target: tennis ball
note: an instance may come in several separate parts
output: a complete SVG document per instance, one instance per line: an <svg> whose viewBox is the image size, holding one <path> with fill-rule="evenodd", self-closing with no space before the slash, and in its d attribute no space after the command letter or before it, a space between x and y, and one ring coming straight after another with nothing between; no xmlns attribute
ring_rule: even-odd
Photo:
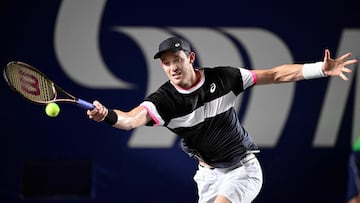
<svg viewBox="0 0 360 203"><path fill-rule="evenodd" d="M45 110L46 114L50 117L55 117L59 114L60 110L60 106L59 108L58 104L54 103L50 103L46 105Z"/></svg>

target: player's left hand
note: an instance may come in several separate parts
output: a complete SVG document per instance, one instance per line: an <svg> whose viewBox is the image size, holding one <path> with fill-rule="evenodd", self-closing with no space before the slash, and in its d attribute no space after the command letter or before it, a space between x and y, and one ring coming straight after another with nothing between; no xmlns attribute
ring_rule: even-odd
<svg viewBox="0 0 360 203"><path fill-rule="evenodd" d="M358 62L356 59L350 59L352 60L347 59L351 56L351 53L350 52L345 54L338 58L334 59L333 60L330 56L330 52L327 48L325 51L325 52L323 68L323 71L326 76L338 76L342 78L344 80L348 80L348 77L343 73L350 73L353 71L345 66L354 64Z"/></svg>

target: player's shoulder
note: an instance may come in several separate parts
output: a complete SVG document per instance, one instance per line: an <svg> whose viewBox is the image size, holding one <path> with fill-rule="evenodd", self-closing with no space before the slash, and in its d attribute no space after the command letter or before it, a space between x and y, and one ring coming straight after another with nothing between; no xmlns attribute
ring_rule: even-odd
<svg viewBox="0 0 360 203"><path fill-rule="evenodd" d="M162 96L169 95L174 95L172 94L176 93L176 89L174 87L171 83L172 82L168 81L164 83L154 92L151 94L160 95L164 95Z"/></svg>
<svg viewBox="0 0 360 203"><path fill-rule="evenodd" d="M211 67L206 67L200 68L198 69L204 71L205 75L212 75L221 77L226 76L238 76L241 74L240 71L240 67L230 66L217 66L210 68Z"/></svg>
<svg viewBox="0 0 360 203"><path fill-rule="evenodd" d="M212 67L206 67L196 68L197 70L201 70L205 72L220 72L233 71L237 71L241 68L240 67L230 66L216 66Z"/></svg>

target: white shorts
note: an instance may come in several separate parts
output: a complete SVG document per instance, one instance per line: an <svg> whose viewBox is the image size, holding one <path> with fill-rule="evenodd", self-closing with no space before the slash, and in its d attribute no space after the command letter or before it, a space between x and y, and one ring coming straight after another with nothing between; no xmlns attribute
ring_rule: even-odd
<svg viewBox="0 0 360 203"><path fill-rule="evenodd" d="M246 158L249 160L244 162L242 166L231 170L224 168L225 169L219 168L212 169L201 166L200 165L194 177L194 179L197 184L199 199L198 203L213 203L218 194L226 197L233 203L251 203L258 194L262 186L263 180L263 176L261 167L257 159L254 154L250 154Z"/></svg>

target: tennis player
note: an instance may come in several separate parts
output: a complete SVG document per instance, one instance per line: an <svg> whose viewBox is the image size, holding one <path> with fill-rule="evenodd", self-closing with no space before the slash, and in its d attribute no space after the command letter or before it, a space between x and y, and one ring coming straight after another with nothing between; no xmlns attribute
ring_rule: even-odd
<svg viewBox="0 0 360 203"><path fill-rule="evenodd" d="M182 147L185 152L199 161L199 166L194 178L197 184L199 200L200 203L226 203L230 202L237 203L244 203L253 201L260 191L263 183L263 177L262 170L256 155L259 150L250 135L239 121L234 105L235 98L244 91L257 85L291 82L307 79L320 78L330 76L339 76L344 80L349 80L343 73L351 73L350 69L346 67L357 62L357 60L348 60L352 53L348 53L336 59L331 59L329 50L325 50L325 56L322 62L303 64L287 64L264 70L250 70L243 68L226 66L210 68L202 68L194 67L195 55L188 42L177 37L171 37L160 43L158 51L153 59L160 59L160 63L165 73L169 79L156 91L146 97L143 102L129 112L107 108L98 101L94 101L95 109L87 111L89 118L99 122L103 121L116 128L128 130L144 125L153 126L164 126L182 138Z"/></svg>

